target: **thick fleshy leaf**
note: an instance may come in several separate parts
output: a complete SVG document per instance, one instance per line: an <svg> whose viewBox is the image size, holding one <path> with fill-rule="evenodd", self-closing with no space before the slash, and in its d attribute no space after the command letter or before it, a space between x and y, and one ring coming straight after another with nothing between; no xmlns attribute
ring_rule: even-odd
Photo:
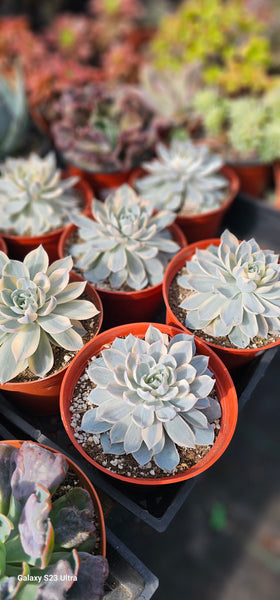
<svg viewBox="0 0 280 600"><path fill-rule="evenodd" d="M195 440L194 435L191 429L184 420L184 419L177 415L172 421L165 422L163 425L168 435L174 443L180 446L192 448L196 447L195 446Z"/></svg>
<svg viewBox="0 0 280 600"><path fill-rule="evenodd" d="M159 441L163 434L162 422L156 420L153 424L149 426L142 430L142 433L143 439L147 445L148 449L152 449Z"/></svg>
<svg viewBox="0 0 280 600"><path fill-rule="evenodd" d="M132 416L133 421L140 427L143 428L147 427L153 424L154 418L154 409L149 407L142 403L137 405L133 411Z"/></svg>
<svg viewBox="0 0 280 600"><path fill-rule="evenodd" d="M22 502L35 492L36 484L40 485L50 490L54 490L65 478L67 470L67 463L65 458L62 454L53 452L39 446L35 443L26 441L22 443L17 456L17 466L11 478L11 487L13 492L13 496L18 500Z"/></svg>
<svg viewBox="0 0 280 600"><path fill-rule="evenodd" d="M85 300L73 300L73 301L62 304L57 305L55 309L54 314L61 315L66 315L71 319L79 319L83 320L88 319L98 314L99 312L93 303L89 301Z"/></svg>
<svg viewBox="0 0 280 600"><path fill-rule="evenodd" d="M76 487L71 489L65 494L57 499L53 504L50 516L54 530L55 538L55 550L64 549L70 549L78 547L86 542L88 550L95 547L96 539L96 528L94 522L94 507L90 496L86 489Z"/></svg>
<svg viewBox="0 0 280 600"><path fill-rule="evenodd" d="M126 453L129 454L135 452L137 452L140 448L143 440L141 428L137 425L135 423L131 422L125 434L124 439L124 448Z"/></svg>
<svg viewBox="0 0 280 600"><path fill-rule="evenodd" d="M96 420L96 407L85 412L82 419L81 425L81 429L88 433L97 434L105 432L109 430L111 426L111 423L100 419Z"/></svg>
<svg viewBox="0 0 280 600"><path fill-rule="evenodd" d="M34 250L33 250L26 255L23 261L24 264L28 269L30 275L30 279L34 279L34 278L38 272L46 273L49 265L49 260L47 252L44 249L42 245L40 245Z"/></svg>
<svg viewBox="0 0 280 600"><path fill-rule="evenodd" d="M51 545L47 552L51 553L54 542L53 536L50 531L51 525L49 518L49 514L51 509L51 496L42 488L36 484L35 489L37 491L29 496L23 508L19 523L19 531L22 546L26 554L35 559L42 559L42 566L46 566L43 563L43 557L47 550L46 545Z"/></svg>
<svg viewBox="0 0 280 600"><path fill-rule="evenodd" d="M215 380L206 375L202 375L198 377L191 383L190 388L191 393L200 398L208 396L209 394L213 388L215 381Z"/></svg>
<svg viewBox="0 0 280 600"><path fill-rule="evenodd" d="M101 440L103 451L106 454L110 454L121 455L125 454L124 445L123 443L111 443L110 439L107 433L103 433L101 436Z"/></svg>
<svg viewBox="0 0 280 600"><path fill-rule="evenodd" d="M81 349L83 346L83 342L81 337L75 330L71 328L61 333L52 333L51 335L52 339L56 342L56 344L68 350L72 350L73 351Z"/></svg>
<svg viewBox="0 0 280 600"><path fill-rule="evenodd" d="M85 553L78 552L80 562L77 581L73 583L70 589L67 593L67 600L92 600L102 600L104 593L104 584L109 572L108 564L106 558L99 556L95 556Z"/></svg>
<svg viewBox="0 0 280 600"><path fill-rule="evenodd" d="M40 338L38 346L36 351L29 357L28 362L29 367L32 372L40 377L44 377L51 369L54 362L54 358L52 349L46 333L41 329L40 332Z"/></svg>
<svg viewBox="0 0 280 600"><path fill-rule="evenodd" d="M165 443L163 449L158 453L154 455L154 460L158 467L166 471L171 472L179 463L180 457L179 459L179 454L173 441L166 436L165 437Z"/></svg>
<svg viewBox="0 0 280 600"><path fill-rule="evenodd" d="M7 444L2 443L0 446L0 514L7 514L9 507L11 489L10 484L10 479L13 471L14 471L16 463L16 458L18 451L13 447Z"/></svg>
<svg viewBox="0 0 280 600"><path fill-rule="evenodd" d="M144 441L138 451L133 453L133 456L140 466L144 465L150 461L152 457L153 451L148 449Z"/></svg>

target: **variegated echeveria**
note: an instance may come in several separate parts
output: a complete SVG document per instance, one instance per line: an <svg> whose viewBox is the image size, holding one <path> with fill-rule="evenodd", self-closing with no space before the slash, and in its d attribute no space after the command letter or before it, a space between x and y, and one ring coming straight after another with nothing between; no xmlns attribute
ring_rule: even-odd
<svg viewBox="0 0 280 600"><path fill-rule="evenodd" d="M206 145L195 145L190 140L185 141L173 140L169 149L160 143L157 147L157 159L143 164L148 174L144 177L137 180L136 188L143 198L147 200L156 210L167 209L176 211L181 214L190 215L206 212L218 208L225 201L228 182L219 172L223 164L222 157L212 154Z"/></svg>
<svg viewBox="0 0 280 600"><path fill-rule="evenodd" d="M65 179L61 179L61 171L57 168L55 155L52 151L44 159L33 152L28 158L7 158L5 162L0 165L0 227L2 231L8 234L24 236L34 236L49 232L71 223L71 214L79 209L79 197L73 189L79 177L72 177Z"/></svg>
<svg viewBox="0 0 280 600"><path fill-rule="evenodd" d="M143 465L153 458L158 467L169 472L177 466L180 460L177 446L192 448L197 444L208 445L214 443L214 430L210 423L221 416L220 404L216 399L208 397L214 385L214 380L208 368L208 357L195 354L195 345L193 336L182 334L175 335L171 340L154 326L150 325L143 340L131 334L124 338L115 338L111 347L102 351L100 357L94 358L88 368L88 374L95 387L90 393L88 399L95 407L90 409L84 414L80 428L88 433L100 434L104 452L122 455L131 453L139 464Z"/></svg>
<svg viewBox="0 0 280 600"><path fill-rule="evenodd" d="M193 291L179 305L187 311L185 326L194 330L201 330L214 337L227 336L231 343L239 348L247 348L255 337L268 338L269 334L280 334L280 266L278 262L278 255L269 250L261 250L255 239L239 243L237 238L226 229L221 237L219 246L210 245L206 250L197 249L191 260L186 263L187 273L177 277L177 281L180 287Z"/></svg>
<svg viewBox="0 0 280 600"><path fill-rule="evenodd" d="M108 573L107 560L101 556L89 554L96 547L96 528L94 523L95 513L93 503L87 490L79 487L74 487L56 499L51 496L64 481L67 473L67 461L61 453L54 453L31 442L24 442L19 450L8 444L1 444L0 449L0 545L1 553L0 576L0 598L4 600L48 600L52 598L59 600L76 600L82 597L85 600L102 600L104 581ZM82 586L86 574L88 579L87 586Z"/></svg>
<svg viewBox="0 0 280 600"><path fill-rule="evenodd" d="M39 377L44 377L53 366L54 358L51 344L62 347L71 351L79 350L83 345L82 336L85 332L79 320L89 319L99 312L91 301L78 299L85 289L86 282L77 282L69 283L69 275L73 264L70 256L56 261L49 266L48 256L44 248L41 246L27 254L23 261L11 260L0 251L0 382L5 383L29 367L31 371Z"/></svg>
<svg viewBox="0 0 280 600"><path fill-rule="evenodd" d="M167 228L175 220L175 214L167 210L154 214L151 205L141 200L129 185L122 185L118 190L107 197L105 203L93 199L92 210L94 221L82 215L73 216L73 221L78 227L78 234L82 241L73 245L69 250L75 260L75 264L89 281L101 286L107 279L112 289L118 289L125 284L133 290L143 289L148 286L160 283L163 279L164 269L168 261L179 249L178 244L171 239L171 235Z"/></svg>

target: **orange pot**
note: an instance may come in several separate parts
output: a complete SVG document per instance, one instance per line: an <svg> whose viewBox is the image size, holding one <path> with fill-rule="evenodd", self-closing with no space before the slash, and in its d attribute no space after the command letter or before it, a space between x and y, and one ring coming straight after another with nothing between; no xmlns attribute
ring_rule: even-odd
<svg viewBox="0 0 280 600"><path fill-rule="evenodd" d="M41 244L47 252L51 263L58 258L58 242L61 235L65 228L64 227L57 230L37 236L21 236L1 234L7 245L9 257L13 259L23 260L26 254L37 247ZM83 196L85 207L83 212L87 213L91 205L93 195L90 187L87 182L80 180L74 187ZM65 176L69 176L68 172L63 175Z"/></svg>
<svg viewBox="0 0 280 600"><path fill-rule="evenodd" d="M95 489L91 482L78 465L68 457L61 452L65 458L69 467L74 471L82 487L87 490L90 496L93 503L96 514L98 518L98 527L100 531L100 554L104 557L106 557L106 534L104 518L102 507L99 498ZM20 448L23 442L22 440L5 440L0 442L0 444L7 444L12 446L16 448ZM45 445L41 444L36 444L52 452L57 454L59 452Z"/></svg>
<svg viewBox="0 0 280 600"><path fill-rule="evenodd" d="M200 214L187 216L178 214L175 222L180 228L191 243L195 241L211 237L217 234L225 214L228 210L239 190L239 179L232 169L228 167L222 167L221 174L228 180L230 188L229 192L225 201L219 208ZM147 173L143 169L139 168L136 173L132 174L129 181L130 185L134 185L137 178L143 176Z"/></svg>
<svg viewBox="0 0 280 600"><path fill-rule="evenodd" d="M241 162L228 162L228 164L238 177L240 182L240 191L247 194L257 198L263 197L269 185L270 180L271 176L271 166L268 164L264 164Z"/></svg>
<svg viewBox="0 0 280 600"><path fill-rule="evenodd" d="M8 253L7 248L7 246L3 238L1 236L0 239L0 251L4 252L6 254Z"/></svg>
<svg viewBox="0 0 280 600"><path fill-rule="evenodd" d="M0 389L6 394L11 397L12 402L24 411L28 411L34 415L48 415L57 414L59 409L59 395L61 383L68 366L54 374L34 381L18 382L10 382L0 385ZM100 330L103 317L103 307L99 295L93 287L87 284L85 290L87 294L99 311L99 321L97 335ZM78 281L81 279L75 274L71 272L70 281Z"/></svg>
<svg viewBox="0 0 280 600"><path fill-rule="evenodd" d="M233 382L224 364L206 344L200 340L196 338L197 353L209 356L209 367L215 376L217 395L222 408L221 427L218 436L214 444L205 457L195 465L181 473L160 478L131 478L110 471L92 459L77 441L71 426L72 413L70 411L71 400L78 380L85 370L88 360L93 356L99 354L105 344L112 343L117 336L126 336L130 333L138 337L144 337L150 323L134 323L113 328L102 333L89 343L77 354L63 380L60 395L60 408L63 424L69 437L82 456L94 466L105 473L117 479L128 483L144 485L158 485L176 483L193 477L203 472L216 462L226 449L232 437L237 423L238 407L237 396ZM161 332L173 337L181 331L177 328L157 323L153 323Z"/></svg>
<svg viewBox="0 0 280 600"><path fill-rule="evenodd" d="M220 239L209 239L194 243L183 249L174 257L167 267L164 278L163 287L163 296L166 307L166 323L169 325L179 327L184 331L188 333L194 333L185 327L174 314L169 303L169 290L172 282L180 270L192 257L195 253L196 249L205 249L211 244L218 246L220 243ZM244 349L223 347L217 344L210 342L204 342L215 351L229 369L233 369L250 361L257 356L263 353L263 351L279 344L280 342L280 338L277 342L271 343L261 348L250 348ZM196 341L201 338L195 336Z"/></svg>
<svg viewBox="0 0 280 600"><path fill-rule="evenodd" d="M151 286L142 290L125 292L108 290L103 288L95 287L102 301L104 312L104 327L106 328L122 324L135 322L139 320L147 320L155 318L159 311L162 300L162 282L156 285ZM78 228L73 225L69 225L64 231L59 241L58 250L60 258L65 257L65 247L67 240ZM169 227L175 241L183 248L187 245L187 241L183 233L178 226L174 224ZM81 280L85 279L80 275Z"/></svg>
<svg viewBox="0 0 280 600"><path fill-rule="evenodd" d="M128 182L130 178L137 169L133 168L129 170L106 172L96 172L84 170L81 169L72 165L69 165L69 173L72 175L77 175L81 177L88 182L92 189L96 197L101 200L104 200L109 193L113 190Z"/></svg>

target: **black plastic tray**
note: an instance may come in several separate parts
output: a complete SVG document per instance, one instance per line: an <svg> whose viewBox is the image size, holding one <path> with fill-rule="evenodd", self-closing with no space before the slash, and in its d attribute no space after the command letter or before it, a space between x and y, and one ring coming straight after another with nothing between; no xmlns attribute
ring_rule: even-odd
<svg viewBox="0 0 280 600"><path fill-rule="evenodd" d="M165 531L198 480L197 477L182 483L155 487L135 486L118 481L98 471L89 465L72 445L61 423L60 418L40 417L33 418L25 415L24 421L20 421L15 409L10 410L5 403L0 402L0 412L11 420L13 429L18 426L18 438L21 431L26 436L37 441L57 448L67 453L78 462L96 486L118 503L159 532ZM224 225L241 238L255 236L261 246L279 250L280 213L266 206L262 202L246 196L238 196L235 200L227 217ZM240 409L250 399L256 386L265 373L266 369L276 353L278 349L271 349L237 372L233 376L239 399ZM164 312L159 320L164 319ZM9 429L8 424L3 424Z"/></svg>

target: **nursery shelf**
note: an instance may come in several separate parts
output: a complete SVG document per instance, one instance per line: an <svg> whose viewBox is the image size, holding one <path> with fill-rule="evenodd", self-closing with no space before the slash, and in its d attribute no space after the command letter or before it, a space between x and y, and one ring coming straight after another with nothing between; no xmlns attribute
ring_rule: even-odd
<svg viewBox="0 0 280 600"><path fill-rule="evenodd" d="M156 530L160 532L165 531L180 508L190 493L198 478L194 478L181 483L156 487L135 486L121 482L107 476L94 468L85 460L81 456L71 443L62 425L60 417L33 417L29 415L23 415L8 402L2 393L0 400L0 412L2 416L0 428L0 434L3 439L8 439L9 429L14 437L34 440L62 451L67 454L77 462L96 486L115 502L114 511L121 505ZM235 200L227 218L225 224L234 233L240 237L246 237L255 236L262 246L279 250L280 212L274 210L267 207L260 201L254 200L249 197L240 195ZM273 348L260 355L249 364L238 370L233 376L237 390L240 410L245 404L253 395L256 387L261 379L265 374L267 368L277 352L277 348ZM164 322L165 316L163 312L159 316L158 321Z"/></svg>

